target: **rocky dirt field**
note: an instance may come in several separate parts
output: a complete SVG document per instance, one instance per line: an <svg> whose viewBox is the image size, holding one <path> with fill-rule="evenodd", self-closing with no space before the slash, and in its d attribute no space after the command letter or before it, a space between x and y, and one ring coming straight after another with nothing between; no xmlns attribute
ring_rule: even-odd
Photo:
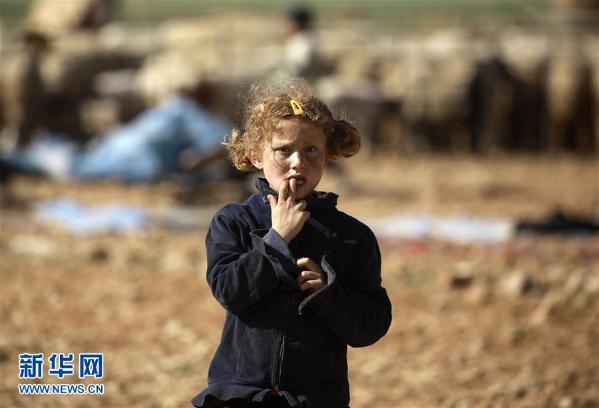
<svg viewBox="0 0 599 408"><path fill-rule="evenodd" d="M186 218L193 217L193 228L174 228L172 223L160 221L177 205L172 185L144 186L61 184L55 182L18 178L3 193L0 236L1 308L0 363L0 406L5 407L134 407L189 407L189 400L205 385L208 364L219 340L224 314L212 296L204 278L205 258L203 243L206 226L216 209L239 194L226 184L200 194L194 207L185 209ZM492 245L459 245L431 239L416 241L382 239L383 279L393 304L393 323L386 337L370 348L349 350L352 407L463 407L520 406L599 407L599 239L527 236ZM599 167L595 159L517 157L513 158L382 158L374 160L356 159L345 164L353 182L340 197L339 208L368 221L400 213L422 213L517 219L542 217L555 208L591 217L599 212ZM61 383L55 378L20 381L18 355L25 352L50 354L54 352L104 352L105 376L100 382L105 384L104 396L18 396L17 383ZM35 219L34 211L40 201L67 197L92 206L116 202L145 207L156 221L153 226L134 233L79 236ZM328 176L320 187L333 190L341 188L339 178ZM64 378L63 384L80 380Z"/></svg>

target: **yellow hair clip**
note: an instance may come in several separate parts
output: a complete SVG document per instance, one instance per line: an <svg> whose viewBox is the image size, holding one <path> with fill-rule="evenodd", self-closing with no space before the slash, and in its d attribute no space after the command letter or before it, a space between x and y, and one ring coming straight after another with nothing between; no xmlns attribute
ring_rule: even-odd
<svg viewBox="0 0 599 408"><path fill-rule="evenodd" d="M298 102L294 99L290 99L290 104L293 110L295 116L296 115L300 115L304 114L304 111L300 103Z"/></svg>

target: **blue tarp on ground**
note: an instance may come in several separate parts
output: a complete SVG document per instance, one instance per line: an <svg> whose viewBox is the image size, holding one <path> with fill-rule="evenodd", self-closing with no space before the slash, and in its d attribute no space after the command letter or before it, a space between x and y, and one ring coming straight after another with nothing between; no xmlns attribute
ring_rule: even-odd
<svg viewBox="0 0 599 408"><path fill-rule="evenodd" d="M132 123L97 138L82 150L78 150L75 144L64 137L53 135L42 137L23 150L13 152L3 159L13 167L28 172L37 172L56 178L82 180L105 179L115 179L131 182L146 182L167 174L181 170L179 159L182 151L189 151L201 154L208 154L222 148L221 143L231 129L231 125L218 119L192 101L180 96L176 96L164 102L159 106L144 113Z"/></svg>
<svg viewBox="0 0 599 408"><path fill-rule="evenodd" d="M136 231L149 226L150 220L145 210L140 208L122 204L114 204L97 207L88 207L76 201L67 199L40 202L37 206L35 217L41 221L56 223L72 233L80 235L91 235L105 233L123 233Z"/></svg>
<svg viewBox="0 0 599 408"><path fill-rule="evenodd" d="M509 221L500 219L489 219L468 217L464 216L444 217L427 214L406 214L389 217L383 220L372 220L369 224L378 238L387 239L404 239L421 240L431 238L449 242L468 244L498 244L506 241L513 236L513 223Z"/></svg>

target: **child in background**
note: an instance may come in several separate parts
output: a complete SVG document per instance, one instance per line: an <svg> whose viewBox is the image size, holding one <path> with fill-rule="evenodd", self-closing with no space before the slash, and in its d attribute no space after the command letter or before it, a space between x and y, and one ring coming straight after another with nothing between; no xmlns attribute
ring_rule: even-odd
<svg viewBox="0 0 599 408"><path fill-rule="evenodd" d="M319 52L319 42L315 26L315 15L311 9L305 6L294 6L286 11L284 18L284 24L283 31L285 42L281 63L274 73L273 78L277 79L286 78L301 77L313 83L323 76L333 73L334 69L331 61Z"/></svg>
<svg viewBox="0 0 599 408"><path fill-rule="evenodd" d="M317 42L315 34L313 31L313 15L310 9L301 6L297 6L288 10L286 14L285 25L286 44L283 65L283 72L289 76L300 76L305 78L310 77L314 74L317 68Z"/></svg>
<svg viewBox="0 0 599 408"><path fill-rule="evenodd" d="M243 171L262 170L265 177L256 180L257 192L241 204L232 203L219 210L213 219L206 238L207 256L207 279L214 295L227 312L222 338L208 371L208 387L191 401L197 407L296 407L327 408L348 407L350 398L347 362L347 346L362 347L373 344L387 332L391 322L391 305L385 290L381 285L380 254L376 238L367 226L336 208L337 194L316 191L328 160L355 155L360 148L360 133L345 120L335 120L329 109L311 93L311 89L299 79L283 83L262 84L253 87L247 108L243 132L235 130L226 145L234 165Z"/></svg>

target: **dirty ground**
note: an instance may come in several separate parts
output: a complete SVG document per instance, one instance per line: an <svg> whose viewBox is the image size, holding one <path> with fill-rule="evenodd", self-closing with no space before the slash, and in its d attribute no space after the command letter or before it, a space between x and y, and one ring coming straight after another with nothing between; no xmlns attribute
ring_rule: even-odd
<svg viewBox="0 0 599 408"><path fill-rule="evenodd" d="M67 197L89 205L125 203L146 208L158 219L176 204L172 185L126 186L115 184L68 184L19 178L11 186L11 197L2 199L0 238L1 306L0 367L0 405L4 407L133 407L183 407L205 385L208 365L219 340L224 313L212 296L204 278L205 258L203 243L205 227L214 211L237 194L225 184L199 196L195 228L179 229L157 221L152 228L120 235L73 236L56 226L38 222L32 216L37 202ZM392 301L394 320L387 336L374 346L349 352L352 407L440 407L528 406L599 407L599 238L590 239L528 236L495 245L458 245L435 240L414 241L382 240L383 280ZM380 158L376 160L353 159L345 163L355 186L340 194L339 208L367 221L402 213L496 217L515 221L522 218L540 218L558 207L569 212L591 216L599 210L599 167L595 159L539 158L525 156L512 158ZM103 352L105 360L105 393L101 396L18 396L18 353L59 352ZM331 175L322 182L322 189L338 190L340 182ZM60 382L46 377L38 382Z"/></svg>

